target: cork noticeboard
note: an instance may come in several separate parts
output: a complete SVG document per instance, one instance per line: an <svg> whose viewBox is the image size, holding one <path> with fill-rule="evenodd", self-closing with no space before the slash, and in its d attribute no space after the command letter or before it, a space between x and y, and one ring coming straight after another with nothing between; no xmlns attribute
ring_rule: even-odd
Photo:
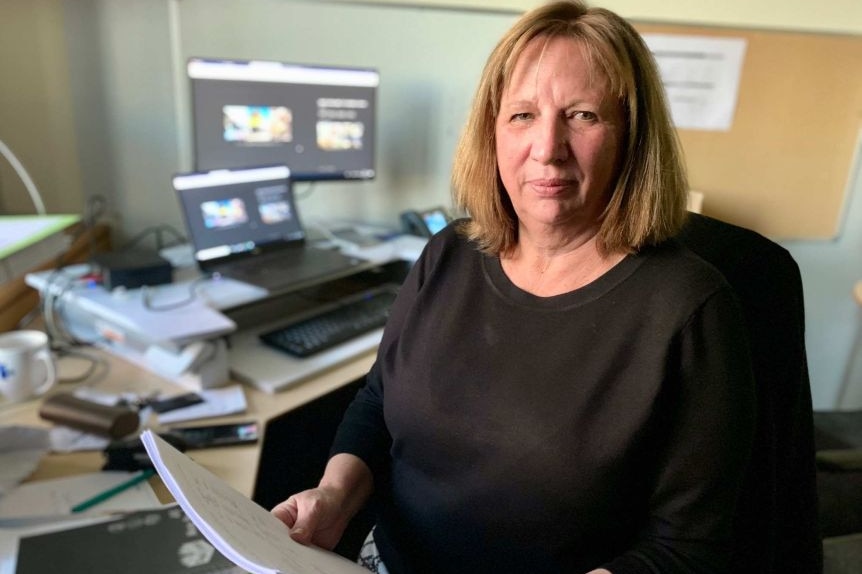
<svg viewBox="0 0 862 574"><path fill-rule="evenodd" d="M837 236L862 124L862 36L852 36L647 24L636 24L639 32L697 36L742 38L747 41L736 110L730 131L679 130L689 172L690 188L704 193L703 213L753 229L773 239L828 239Z"/></svg>

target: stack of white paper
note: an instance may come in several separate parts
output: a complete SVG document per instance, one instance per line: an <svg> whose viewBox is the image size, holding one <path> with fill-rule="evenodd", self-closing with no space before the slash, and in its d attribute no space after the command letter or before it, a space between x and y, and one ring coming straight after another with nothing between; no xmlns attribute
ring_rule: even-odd
<svg viewBox="0 0 862 574"><path fill-rule="evenodd" d="M227 558L240 567L254 574L317 574L324 572L331 574L368 574L367 570L337 554L314 547L303 546L290 538L287 527L272 514L232 488L223 481L179 451L148 429L142 435L142 441L162 480L179 505L208 541Z"/></svg>

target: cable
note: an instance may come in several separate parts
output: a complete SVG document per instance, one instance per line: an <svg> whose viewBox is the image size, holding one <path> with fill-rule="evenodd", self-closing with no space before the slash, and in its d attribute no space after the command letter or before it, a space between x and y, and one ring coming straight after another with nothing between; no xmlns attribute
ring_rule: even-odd
<svg viewBox="0 0 862 574"><path fill-rule="evenodd" d="M160 250L166 247L182 244L187 242L186 237L170 225L163 224L161 225L153 226L146 228L135 236L124 245L119 251L123 251L130 249L139 243L145 238L150 235L155 235L156 239L156 249ZM172 243L165 243L162 236L164 231L173 236L174 240Z"/></svg>
<svg viewBox="0 0 862 574"><path fill-rule="evenodd" d="M52 291L52 286L57 280L65 278L64 268L71 249L67 248L55 256L51 272L46 280L46 288L40 292L40 302L35 308L21 318L16 327L20 329L27 325L40 315L44 316L46 329L49 337L58 340L68 342L67 331L58 325L57 316L59 302L68 285L59 288L60 293L56 294ZM74 245L82 235L93 229L100 218L105 214L106 199L98 194L87 198L82 219L82 226L75 228L75 233L69 238L69 246ZM87 259L91 258L96 250L95 235L90 232Z"/></svg>
<svg viewBox="0 0 862 574"><path fill-rule="evenodd" d="M45 286L41 291L40 310L44 319L45 329L50 339L52 348L58 348L64 345L75 345L80 343L66 328L62 320L60 305L64 295L78 277L67 273L63 267L56 267L46 278ZM62 280L63 284L57 284Z"/></svg>
<svg viewBox="0 0 862 574"><path fill-rule="evenodd" d="M40 307L44 320L45 330L49 337L51 348L59 360L68 357L75 357L87 361L90 365L79 375L60 379L60 383L75 383L82 382L96 375L99 368L103 366L103 374L109 370L109 365L102 359L81 351L77 347L93 345L105 340L101 336L91 341L83 341L77 338L67 327L63 318L63 307L66 293L81 276L67 273L64 268L56 268L47 278L40 303ZM58 286L59 281L65 281Z"/></svg>
<svg viewBox="0 0 862 574"><path fill-rule="evenodd" d="M146 285L141 287L144 307L149 310L157 312L174 310L190 304L198 297L197 290L200 283L208 279L206 276L195 278L189 285L189 292L186 297L178 301L160 305L155 305L152 300L152 287Z"/></svg>
<svg viewBox="0 0 862 574"><path fill-rule="evenodd" d="M315 182L308 182L305 190L301 193L298 191L295 192L294 196L297 201L301 201L311 196L315 188Z"/></svg>
<svg viewBox="0 0 862 574"><path fill-rule="evenodd" d="M44 286L40 288L40 310L42 314L46 331L51 342L52 349L61 349L70 347L96 345L107 340L96 331L91 340L83 340L70 331L66 324L64 313L67 300L66 294L80 279L87 277L87 273L68 273L68 268L58 267L51 272L46 279Z"/></svg>
<svg viewBox="0 0 862 574"><path fill-rule="evenodd" d="M106 374L110 370L110 365L104 359L89 354L73 348L64 347L55 350L58 362L68 357L72 357L84 360L88 362L88 366L81 374L71 377L66 377L59 379L59 383L65 383L69 384L82 382L90 378L95 376L100 367L103 367L102 375Z"/></svg>
<svg viewBox="0 0 862 574"><path fill-rule="evenodd" d="M104 341L104 337L97 337L92 341L83 341L76 337L67 327L63 317L64 306L66 301L65 295L83 275L76 273L70 273L65 263L69 255L69 249L57 254L51 271L45 281L45 285L40 291L40 301L38 306L22 318L18 326L27 324L40 314L43 318L45 331L49 338L51 350L55 353L58 361L68 357L73 357L85 360L89 365L80 375L58 379L62 383L78 383L96 376L101 366L104 375L109 369L109 365L102 359L75 348L93 345ZM103 196L95 195L87 199L82 219L82 225L71 239L70 244L74 244L84 233L93 229L100 218L104 215L106 202ZM89 257L95 252L95 238L90 233Z"/></svg>
<svg viewBox="0 0 862 574"><path fill-rule="evenodd" d="M102 195L94 195L87 198L85 205L84 214L82 221L83 225L81 233L88 233L88 255L87 259L91 259L95 255L97 246L95 229L98 222L105 213L106 209L107 201Z"/></svg>
<svg viewBox="0 0 862 574"><path fill-rule="evenodd" d="M16 173L23 183L29 194L36 210L39 215L45 215L46 211L44 203L40 194L31 178L25 168L5 143L0 139L0 152L14 169Z"/></svg>
<svg viewBox="0 0 862 574"><path fill-rule="evenodd" d="M318 221L309 221L307 224L308 226L313 228L320 232L324 237L326 239L334 243L339 244L341 243L341 239L332 232L327 225L322 223Z"/></svg>

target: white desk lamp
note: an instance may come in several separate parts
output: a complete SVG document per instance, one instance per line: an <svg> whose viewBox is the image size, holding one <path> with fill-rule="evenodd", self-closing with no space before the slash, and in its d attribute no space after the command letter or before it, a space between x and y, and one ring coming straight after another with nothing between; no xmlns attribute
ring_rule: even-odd
<svg viewBox="0 0 862 574"><path fill-rule="evenodd" d="M39 215L45 215L46 211L42 198L28 173L21 163L4 142L0 139L0 153L8 162L13 168L18 176L24 184L34 204L36 210Z"/></svg>

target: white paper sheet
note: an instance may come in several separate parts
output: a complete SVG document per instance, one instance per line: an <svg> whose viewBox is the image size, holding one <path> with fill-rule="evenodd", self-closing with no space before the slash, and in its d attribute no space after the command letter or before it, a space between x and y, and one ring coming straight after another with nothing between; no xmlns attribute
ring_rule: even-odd
<svg viewBox="0 0 862 574"><path fill-rule="evenodd" d="M47 429L15 425L0 426L0 496L17 485L35 470L43 455L47 453L49 446Z"/></svg>
<svg viewBox="0 0 862 574"><path fill-rule="evenodd" d="M316 548L301 545L290 538L287 527L269 512L232 488L223 481L179 451L151 431L145 431L142 435L143 443L161 478L182 509L209 542L227 558L242 568L254 574L367 574L367 570L337 554Z"/></svg>
<svg viewBox="0 0 862 574"><path fill-rule="evenodd" d="M89 433L76 429L60 425L56 425L50 429L50 437L51 449L53 452L64 453L84 451L103 451L108 445L111 440L105 437Z"/></svg>
<svg viewBox="0 0 862 574"><path fill-rule="evenodd" d="M79 219L77 215L64 215L24 216L3 216L0 220L0 259L20 248L33 243L67 227Z"/></svg>
<svg viewBox="0 0 862 574"><path fill-rule="evenodd" d="M36 516L49 516L69 514L72 507L133 477L136 473L106 471L25 483L10 491L0 499L0 523L5 519ZM81 513L83 515L98 515L107 513L159 507L160 503L149 483L145 481L125 490Z"/></svg>
<svg viewBox="0 0 862 574"><path fill-rule="evenodd" d="M644 34L644 39L656 59L668 99L675 127L683 129L726 131L731 128L738 98L741 73L747 42L741 38L724 38L655 34Z"/></svg>

